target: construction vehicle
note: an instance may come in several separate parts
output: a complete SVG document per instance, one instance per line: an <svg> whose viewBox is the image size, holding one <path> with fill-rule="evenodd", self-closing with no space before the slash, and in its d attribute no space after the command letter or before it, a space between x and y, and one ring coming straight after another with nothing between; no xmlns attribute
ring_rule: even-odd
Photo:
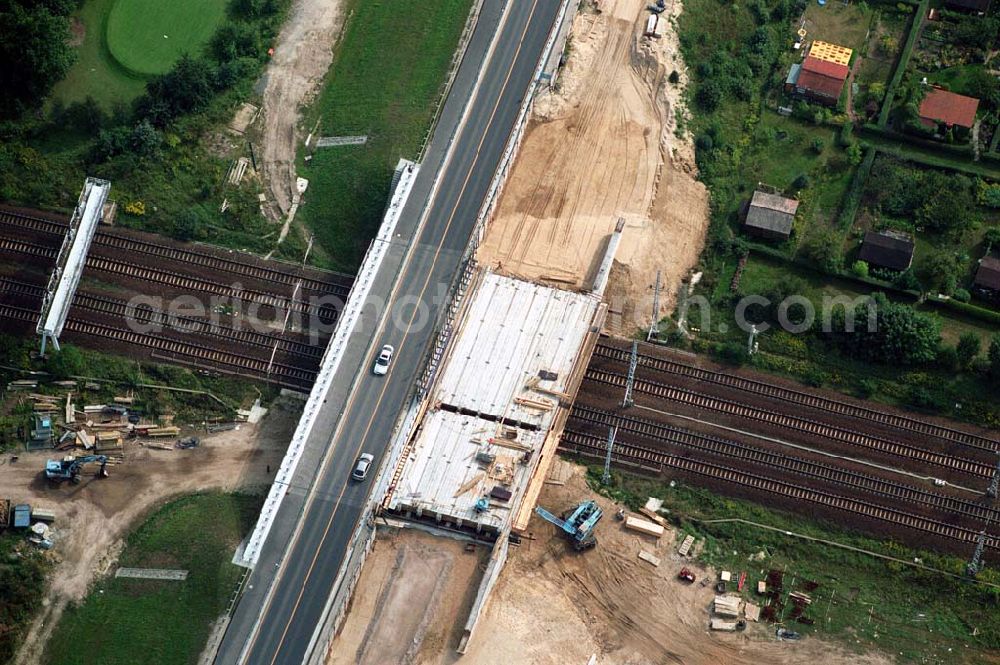
<svg viewBox="0 0 1000 665"><path fill-rule="evenodd" d="M81 482L80 475L83 465L91 463L100 463L100 468L97 474L98 479L108 477L107 467L108 457L104 455L90 455L77 458L69 455L62 460L47 460L45 468L45 477L49 480L57 482L68 480L75 484Z"/></svg>
<svg viewBox="0 0 1000 665"><path fill-rule="evenodd" d="M689 568L685 567L678 572L677 579L688 584L693 584L696 580L696 576Z"/></svg>
<svg viewBox="0 0 1000 665"><path fill-rule="evenodd" d="M573 509L564 513L561 518L540 507L536 507L535 511L539 516L558 527L571 538L575 551L583 551L596 546L597 540L593 532L597 524L603 515L601 508L592 499L579 504Z"/></svg>

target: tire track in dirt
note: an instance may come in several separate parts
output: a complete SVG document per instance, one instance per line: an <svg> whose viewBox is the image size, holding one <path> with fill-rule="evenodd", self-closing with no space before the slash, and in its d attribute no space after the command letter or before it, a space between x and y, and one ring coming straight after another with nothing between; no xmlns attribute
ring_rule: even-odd
<svg viewBox="0 0 1000 665"><path fill-rule="evenodd" d="M707 192L696 179L692 145L675 137L677 106L683 89L665 84L670 67L680 68L676 33L656 42L640 36L646 14L642 0L602 1L600 14L585 6L574 22L570 60L560 77L557 90L545 92L535 101L534 118L527 131L520 155L478 257L480 262L516 276L576 289L586 288L619 217L626 219L626 228L607 294L612 315L622 314L627 322L644 326L652 315L648 305L657 269L664 271L663 310L670 306L675 286L697 260L708 221ZM671 10L673 16L680 12L680 5Z"/></svg>
<svg viewBox="0 0 1000 665"><path fill-rule="evenodd" d="M301 134L298 124L301 118L301 108L314 97L333 59L333 47L340 34L343 20L341 0L295 0L279 35L272 58L264 75L260 162L268 198L265 208L271 221L280 221L288 212L293 201L296 179L295 158Z"/></svg>

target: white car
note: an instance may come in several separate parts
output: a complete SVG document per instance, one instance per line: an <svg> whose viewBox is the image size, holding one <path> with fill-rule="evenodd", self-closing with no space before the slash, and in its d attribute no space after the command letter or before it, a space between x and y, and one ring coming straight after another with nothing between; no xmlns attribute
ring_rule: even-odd
<svg viewBox="0 0 1000 665"><path fill-rule="evenodd" d="M394 346L386 344L382 348L373 366L373 373L376 375L386 375L394 353Z"/></svg>
<svg viewBox="0 0 1000 665"><path fill-rule="evenodd" d="M359 481L364 480L374 459L373 455L368 453L364 453L360 455L352 472L352 479Z"/></svg>

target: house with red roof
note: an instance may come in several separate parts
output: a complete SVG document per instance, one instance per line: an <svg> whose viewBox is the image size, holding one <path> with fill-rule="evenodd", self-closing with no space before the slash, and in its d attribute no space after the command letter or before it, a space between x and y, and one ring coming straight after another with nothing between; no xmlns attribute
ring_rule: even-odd
<svg viewBox="0 0 1000 665"><path fill-rule="evenodd" d="M849 66L808 55L800 65L793 65L792 69L786 82L786 89L811 100L831 107L837 104L850 71Z"/></svg>
<svg viewBox="0 0 1000 665"><path fill-rule="evenodd" d="M968 129L973 127L979 103L978 99L958 94L938 88L931 88L925 96L920 105L918 113L921 124L930 129L936 130L942 123L946 128L959 127Z"/></svg>

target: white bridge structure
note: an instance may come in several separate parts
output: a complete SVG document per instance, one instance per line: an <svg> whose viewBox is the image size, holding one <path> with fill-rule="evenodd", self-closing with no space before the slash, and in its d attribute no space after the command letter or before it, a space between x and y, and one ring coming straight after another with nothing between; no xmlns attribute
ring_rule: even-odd
<svg viewBox="0 0 1000 665"><path fill-rule="evenodd" d="M58 339L61 333L84 268L88 251L97 227L103 216L104 205L110 191L111 183L106 180L88 177L72 216L45 293L36 331L41 337L41 354L45 353L47 342L51 341L54 348L59 349Z"/></svg>

